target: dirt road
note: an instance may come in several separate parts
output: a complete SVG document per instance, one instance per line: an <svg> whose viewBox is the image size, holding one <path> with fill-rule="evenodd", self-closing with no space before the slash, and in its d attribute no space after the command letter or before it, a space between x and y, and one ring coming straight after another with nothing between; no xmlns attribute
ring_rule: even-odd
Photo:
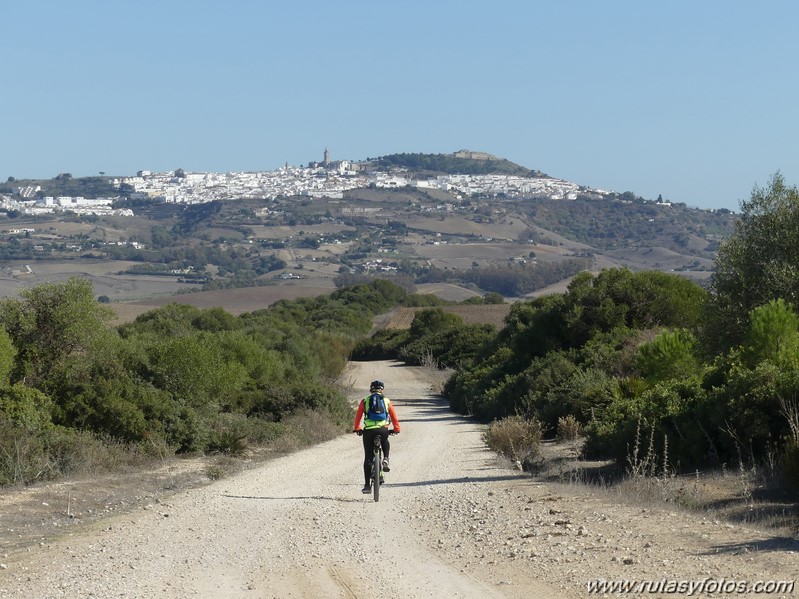
<svg viewBox="0 0 799 599"><path fill-rule="evenodd" d="M362 445L353 434L222 480L80 528L63 537L2 556L0 568L0 598L90 597L165 598L205 597L270 598L389 597L393 598L468 597L552 598L588 596L586 584L595 579L746 580L787 580L799 578L799 542L748 528L724 524L704 516L619 503L576 485L547 484L503 467L482 445L480 425L451 414L444 403L431 396L426 371L385 362L353 363L345 378L352 382L355 400L374 378L385 380L387 395L395 401L403 432L392 440L392 468L378 504L362 493ZM694 597L726 597L735 594L693 592ZM760 596L794 597L796 590ZM648 597L689 595L646 593Z"/></svg>
<svg viewBox="0 0 799 599"><path fill-rule="evenodd" d="M2 559L7 568L0 573L0 597L319 597L374 597L378 588L387 588L387 596L400 598L447 597L503 597L501 589L440 558L430 549L428 537L419 533L424 495L441 493L468 480L505 478L507 473L491 468L492 457L481 448L479 427L450 414L443 403L430 397L429 385L417 370L397 367L390 363L355 363L348 375L358 396L374 377L386 380L388 396L393 398L404 430L392 440L392 469L378 503L362 493L362 440L352 434L199 489L179 493L163 503L106 520L86 530L41 547ZM534 596L557 597L542 585L530 590Z"/></svg>

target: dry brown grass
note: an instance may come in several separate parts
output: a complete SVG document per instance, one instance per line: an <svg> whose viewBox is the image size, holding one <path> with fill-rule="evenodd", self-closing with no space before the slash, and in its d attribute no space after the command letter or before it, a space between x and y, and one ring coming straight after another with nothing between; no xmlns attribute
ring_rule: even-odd
<svg viewBox="0 0 799 599"><path fill-rule="evenodd" d="M504 319L510 310L511 303L503 304L469 305L444 306L440 308L446 312L456 314L462 318L465 324L490 324L502 329ZM420 307L412 307L410 308L398 308L387 321L383 328L392 329L409 329L416 312L426 308Z"/></svg>
<svg viewBox="0 0 799 599"><path fill-rule="evenodd" d="M520 416L513 416L495 421L488 426L483 434L483 439L488 447L515 464L517 468L530 471L536 466L535 461L540 452L541 440L543 436L543 427L538 420L525 418Z"/></svg>
<svg viewBox="0 0 799 599"><path fill-rule="evenodd" d="M434 295L444 300L448 301L459 302L471 298L483 295L476 291L451 283L442 283L425 283L416 285L416 292L420 294L429 294Z"/></svg>
<svg viewBox="0 0 799 599"><path fill-rule="evenodd" d="M220 307L232 314L236 315L265 308L282 299L295 299L301 297L312 297L331 293L335 288L332 281L327 285L324 280L317 280L312 284L292 284L258 287L208 291L177 295L125 303L114 303L109 305L117 312L119 318L113 324L120 324L131 321L141 314L170 303L175 303L191 305L201 309Z"/></svg>
<svg viewBox="0 0 799 599"><path fill-rule="evenodd" d="M761 526L787 536L799 534L799 504L795 491L786 485L776 465L746 466L679 473L662 467L662 461L654 465L648 449L649 436L640 441L639 455L629 469L607 460L586 460L582 451L583 438L573 441L546 441L541 444L541 466L535 475L542 480L584 486L623 504L675 508L701 514L716 520ZM643 473L649 467L650 474Z"/></svg>

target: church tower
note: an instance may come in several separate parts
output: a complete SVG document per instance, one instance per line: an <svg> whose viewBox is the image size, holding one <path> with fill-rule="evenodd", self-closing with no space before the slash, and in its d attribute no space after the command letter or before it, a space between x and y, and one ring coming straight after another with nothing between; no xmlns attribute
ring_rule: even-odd
<svg viewBox="0 0 799 599"><path fill-rule="evenodd" d="M323 165L328 165L330 162L330 154L328 148L325 148L324 153Z"/></svg>

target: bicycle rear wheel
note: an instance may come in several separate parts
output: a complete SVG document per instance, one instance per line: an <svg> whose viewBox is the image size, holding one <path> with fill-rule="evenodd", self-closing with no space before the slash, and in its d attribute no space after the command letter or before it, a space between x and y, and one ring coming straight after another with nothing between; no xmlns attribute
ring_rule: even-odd
<svg viewBox="0 0 799 599"><path fill-rule="evenodd" d="M382 461L382 452L377 449L374 453L372 468L373 492L373 497L375 502L379 501L379 495L381 483L380 478L380 473Z"/></svg>

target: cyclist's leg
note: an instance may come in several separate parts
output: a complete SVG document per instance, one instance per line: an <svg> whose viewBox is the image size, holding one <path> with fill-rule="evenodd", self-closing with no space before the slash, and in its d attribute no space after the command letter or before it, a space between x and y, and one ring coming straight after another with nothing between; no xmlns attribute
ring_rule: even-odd
<svg viewBox="0 0 799 599"><path fill-rule="evenodd" d="M374 437L376 433L376 429L364 430L362 437L364 450L364 462L363 467L365 482L365 486L371 486L371 474L373 458L374 444Z"/></svg>
<svg viewBox="0 0 799 599"><path fill-rule="evenodd" d="M384 460L389 458L390 445L389 438L389 430L387 427L379 428L379 433L381 438L381 442Z"/></svg>

